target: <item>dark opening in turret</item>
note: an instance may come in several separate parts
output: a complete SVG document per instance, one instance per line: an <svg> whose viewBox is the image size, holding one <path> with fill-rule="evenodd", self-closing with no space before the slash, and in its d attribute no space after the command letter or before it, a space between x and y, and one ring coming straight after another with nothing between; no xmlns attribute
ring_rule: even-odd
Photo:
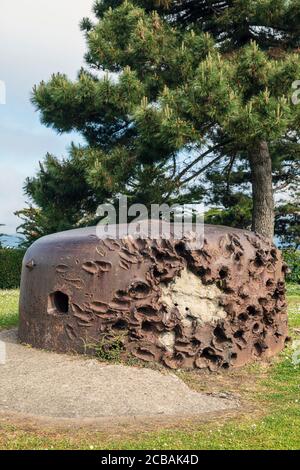
<svg viewBox="0 0 300 470"><path fill-rule="evenodd" d="M64 293L60 291L56 291L56 292L50 294L48 304L48 313L53 314L57 313L61 314L65 314L68 313L69 309L69 296Z"/></svg>

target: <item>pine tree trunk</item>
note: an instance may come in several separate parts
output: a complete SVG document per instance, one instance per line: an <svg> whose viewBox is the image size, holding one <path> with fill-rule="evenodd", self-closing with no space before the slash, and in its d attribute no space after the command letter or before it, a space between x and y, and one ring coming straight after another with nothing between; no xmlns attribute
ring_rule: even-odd
<svg viewBox="0 0 300 470"><path fill-rule="evenodd" d="M272 180L272 164L267 141L259 141L250 153L250 165L252 176L252 190L253 202L252 225L252 230L268 238L273 239L274 233L274 202Z"/></svg>

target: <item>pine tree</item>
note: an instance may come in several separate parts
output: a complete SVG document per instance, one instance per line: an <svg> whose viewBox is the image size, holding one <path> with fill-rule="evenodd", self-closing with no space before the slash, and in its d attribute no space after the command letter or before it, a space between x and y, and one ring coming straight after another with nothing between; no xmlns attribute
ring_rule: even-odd
<svg viewBox="0 0 300 470"><path fill-rule="evenodd" d="M298 1L233 1L229 2L195 1L114 1L104 0L95 2L96 23L84 18L81 25L86 35L88 50L86 57L88 70L81 70L75 83L62 74L54 75L48 83L42 83L34 89L33 102L41 114L43 122L61 132L78 131L86 138L86 146L72 150L71 161L80 159L84 182L95 196L94 205L106 199L114 200L118 193L126 192L132 200L147 203L179 200L194 201L202 197L206 187L200 179L219 165L230 178L239 166L237 173L252 183L253 201L253 229L272 238L274 225L273 176L289 161L292 167L299 157L299 132L300 106L294 106L291 100L293 82L300 77ZM40 186L40 174L35 180L26 182L27 191L35 200ZM84 209L85 217L94 209L92 205ZM212 189L218 190L211 173ZM292 155L286 150L292 146L296 149Z"/></svg>
<svg viewBox="0 0 300 470"><path fill-rule="evenodd" d="M262 50L266 51L269 57L281 60L290 60L289 53L294 50L299 53L300 37L300 1L264 0L260 1L246 0L225 1L169 0L156 0L150 2L146 0L138 3L160 7L165 16L174 24L186 27L196 26L211 34L223 53L240 51L242 47L254 42ZM252 149L248 146L248 161L250 165L253 194L253 207L252 228L268 236L273 235L274 225L274 204L272 190L272 168L274 173L273 178L281 186L283 181L291 184L299 175L299 162L296 171L294 166L299 160L299 137L288 133L275 141L253 141ZM238 152L238 148L228 165L227 179L222 184L227 188L222 195L228 206L230 183L229 179L231 175ZM244 214L248 212L249 200L242 198L235 207L229 204L229 213L239 212L241 202L244 202ZM285 169L284 173L279 170L282 165ZM248 179L245 174L243 180ZM239 222L235 217L234 222ZM251 91L255 94L255 89ZM289 170L287 174L287 165Z"/></svg>

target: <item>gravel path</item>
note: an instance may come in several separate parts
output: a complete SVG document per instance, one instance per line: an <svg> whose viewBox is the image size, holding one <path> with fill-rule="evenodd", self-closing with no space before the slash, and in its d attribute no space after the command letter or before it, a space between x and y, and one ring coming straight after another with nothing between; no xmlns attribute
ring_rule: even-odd
<svg viewBox="0 0 300 470"><path fill-rule="evenodd" d="M83 357L63 355L32 349L18 344L16 330L0 331L0 340L6 344L6 363L0 366L0 413L21 413L38 417L49 417L62 419L69 418L83 419L87 418L158 417L183 417L199 415L209 412L224 412L238 406L236 401L198 393L193 391L172 373L162 373L146 368L138 368L119 365L105 365L94 359L87 359Z"/></svg>

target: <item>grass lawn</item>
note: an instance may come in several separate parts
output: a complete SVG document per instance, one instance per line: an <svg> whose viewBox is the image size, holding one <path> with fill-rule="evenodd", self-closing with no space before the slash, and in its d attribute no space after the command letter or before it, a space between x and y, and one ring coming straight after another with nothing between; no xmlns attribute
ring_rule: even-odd
<svg viewBox="0 0 300 470"><path fill-rule="evenodd" d="M256 363L240 369L213 374L189 372L181 372L177 374L193 388L200 391L227 392L238 394L245 407L242 412L232 417L214 418L213 420L200 423L188 422L164 429L156 427L155 431L147 432L142 429L136 430L124 427L113 432L77 429L61 430L9 423L0 424L0 449L157 449L185 449L300 449L300 365L295 365L292 359L295 352L291 344L280 356L267 363ZM0 328L11 327L17 323L18 291L0 291ZM290 333L294 340L300 339L300 286L288 286Z"/></svg>
<svg viewBox="0 0 300 470"><path fill-rule="evenodd" d="M0 290L0 329L10 328L17 325L18 321L18 314L19 290Z"/></svg>

